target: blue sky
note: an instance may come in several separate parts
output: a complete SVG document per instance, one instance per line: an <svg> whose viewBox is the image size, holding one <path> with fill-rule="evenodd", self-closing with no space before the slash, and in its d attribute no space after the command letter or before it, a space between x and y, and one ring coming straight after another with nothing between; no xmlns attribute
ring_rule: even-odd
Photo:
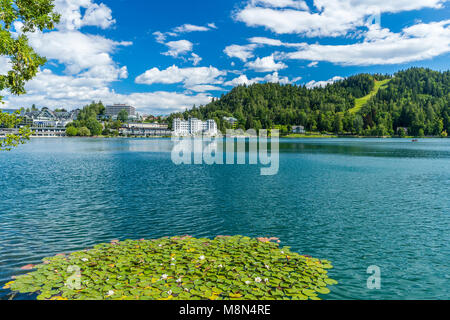
<svg viewBox="0 0 450 320"><path fill-rule="evenodd" d="M162 115L188 108L195 104L204 104L228 91L235 85L262 82L296 83L310 87L319 86L360 72L379 73L391 73L413 66L421 66L448 71L450 52L450 0L399 0L388 2L369 0L192 0L143 1L105 0L55 0L56 8L62 15L62 22L51 32L29 34L30 42L37 51L49 59L38 76L27 85L28 95L17 97L5 95L8 108L38 106L74 108L82 106L93 100L101 100L105 103L128 103L136 106L141 113ZM0 61L0 73L7 71L9 63L3 57ZM21 24L16 23L16 32L20 33Z"/></svg>

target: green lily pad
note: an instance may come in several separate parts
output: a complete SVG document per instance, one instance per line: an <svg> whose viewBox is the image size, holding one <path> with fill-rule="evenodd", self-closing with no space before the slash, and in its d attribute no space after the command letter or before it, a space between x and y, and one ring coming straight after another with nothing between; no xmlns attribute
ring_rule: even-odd
<svg viewBox="0 0 450 320"><path fill-rule="evenodd" d="M196 239L186 236L153 240L129 240L96 245L93 249L80 252L43 259L43 264L35 266L32 272L19 276L4 288L21 293L36 293L39 300L134 300L138 299L153 300L197 300L201 299L222 300L279 300L292 299L296 300L319 299L318 294L324 295L331 292L326 286L337 284L335 280L329 278L326 270L332 267L329 261L307 257L291 251L289 247L279 248L278 244L240 236Z"/></svg>

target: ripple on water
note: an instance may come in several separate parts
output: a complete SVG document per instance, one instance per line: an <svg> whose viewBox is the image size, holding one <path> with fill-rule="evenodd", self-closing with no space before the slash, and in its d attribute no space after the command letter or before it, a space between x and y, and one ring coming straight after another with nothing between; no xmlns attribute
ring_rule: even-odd
<svg viewBox="0 0 450 320"><path fill-rule="evenodd" d="M38 263L43 257L82 249L113 239L134 239L186 234L209 237L220 235L276 236L297 252L331 260L334 266L332 277L340 281L329 297L335 299L449 299L450 227L450 143L446 140L434 140L413 144L405 140L367 140L351 139L323 140L283 140L281 144L280 173L272 177L261 177L257 166L174 166L170 160L171 140L154 140L38 139L9 153L0 153L0 191L0 287L12 276L23 273L19 267L31 263ZM367 289L367 268L372 265L380 266L382 273L382 290L373 291ZM0 299L6 298L6 290L0 290Z"/></svg>

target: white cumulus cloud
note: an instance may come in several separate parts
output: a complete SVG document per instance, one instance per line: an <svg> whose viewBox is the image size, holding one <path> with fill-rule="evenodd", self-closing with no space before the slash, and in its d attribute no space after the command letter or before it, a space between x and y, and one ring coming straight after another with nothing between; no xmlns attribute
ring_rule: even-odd
<svg viewBox="0 0 450 320"><path fill-rule="evenodd" d="M67 73L75 74L94 68L105 70L115 70L115 72L121 71L116 65L112 58L111 54L115 51L117 47L131 45L131 42L118 42L96 35L85 34L78 31L55 31L46 33L38 32L32 33L28 35L30 43L40 55L44 56L50 60L54 60L64 65Z"/></svg>
<svg viewBox="0 0 450 320"><path fill-rule="evenodd" d="M177 27L173 29L173 32L177 34L180 33L200 32L204 32L209 31L212 29L216 29L217 27L212 23L211 23L206 26L201 26L189 24L185 24L181 26Z"/></svg>
<svg viewBox="0 0 450 320"><path fill-rule="evenodd" d="M61 14L61 20L57 27L59 29L72 30L79 29L84 26L96 26L103 29L107 29L116 22L112 17L112 10L103 3L98 4L91 0L55 0L55 11Z"/></svg>
<svg viewBox="0 0 450 320"><path fill-rule="evenodd" d="M10 58L4 56L0 56L0 74L5 74L9 71L11 70Z"/></svg>
<svg viewBox="0 0 450 320"><path fill-rule="evenodd" d="M190 58L187 59L192 62L194 66L197 66L202 60L202 58L198 55L194 53L192 53Z"/></svg>
<svg viewBox="0 0 450 320"><path fill-rule="evenodd" d="M254 57L253 51L256 47L256 45L252 44L243 46L239 45L232 45L228 46L224 49L224 53L227 54L228 57L233 58L237 58L244 62L253 57Z"/></svg>
<svg viewBox="0 0 450 320"><path fill-rule="evenodd" d="M339 81L344 80L344 78L339 76L337 76L325 81L314 81L314 80L307 83L306 86L309 89L320 87L325 87L330 84L332 84Z"/></svg>
<svg viewBox="0 0 450 320"><path fill-rule="evenodd" d="M331 36L335 37L344 35L358 27L365 26L369 17L375 15L385 13L393 13L420 9L425 8L442 8L442 5L448 0L401 0L380 2L379 0L314 0L311 10L303 6L296 8L287 3L295 1L283 0L250 0L246 6L241 10L237 12L235 18L240 21L251 27L263 27L272 31L278 34L299 34L311 37L322 36Z"/></svg>
<svg viewBox="0 0 450 320"><path fill-rule="evenodd" d="M262 58L258 58L254 61L248 62L245 66L257 72L265 73L266 72L279 71L279 70L287 68L287 65L282 62L275 62L274 57L274 55L273 55Z"/></svg>
<svg viewBox="0 0 450 320"><path fill-rule="evenodd" d="M34 103L38 106L46 106L52 108L63 107L69 109L80 108L88 104L94 100L96 101L101 100L104 104L125 103L135 106L141 114L144 112L153 114L164 115L190 108L194 104L198 105L209 103L213 97L205 93L191 94L163 91L138 93L124 94L120 94L109 88L107 83L101 79L78 76L73 76L67 75L63 76L57 75L47 69L45 69L32 80L26 84L27 95L15 96L10 95L5 98L5 108L10 108L31 107Z"/></svg>
<svg viewBox="0 0 450 320"><path fill-rule="evenodd" d="M252 43L261 46L276 46L291 47L295 48L298 47L303 47L307 44L305 43L290 43L282 42L281 40L264 37L253 37L247 40Z"/></svg>
<svg viewBox="0 0 450 320"><path fill-rule="evenodd" d="M430 23L420 23L410 27L405 28L399 33L393 33L386 29L380 29L376 27L372 27L367 34L363 42L353 44L341 45L327 45L315 44L309 45L295 52L285 54L285 58L292 59L318 61L325 61L342 65L374 65L399 64L428 59L450 52L450 20Z"/></svg>
<svg viewBox="0 0 450 320"><path fill-rule="evenodd" d="M176 57L183 55L192 51L193 49L193 43L187 40L180 40L176 41L171 41L164 44L170 49L166 52L162 54L169 56Z"/></svg>
<svg viewBox="0 0 450 320"><path fill-rule="evenodd" d="M164 70L160 70L157 68L153 68L147 71L136 78L136 83L149 85L157 83L170 84L183 83L188 88L198 85L204 85L219 84L223 82L222 77L226 75L226 71L221 71L214 67L202 67L180 68L174 65Z"/></svg>
<svg viewBox="0 0 450 320"><path fill-rule="evenodd" d="M250 2L254 5L261 5L269 7L278 8L292 8L299 9L308 10L308 7L305 1L299 0L253 0Z"/></svg>
<svg viewBox="0 0 450 320"><path fill-rule="evenodd" d="M274 72L274 73L266 75L265 77L257 77L250 79L245 75L241 75L229 81L224 83L225 86L231 86L233 87L241 85L250 85L252 84L264 82L271 83L290 84L295 83L302 79L301 77L297 77L293 79L289 79L288 77L280 77L278 73L279 72Z"/></svg>

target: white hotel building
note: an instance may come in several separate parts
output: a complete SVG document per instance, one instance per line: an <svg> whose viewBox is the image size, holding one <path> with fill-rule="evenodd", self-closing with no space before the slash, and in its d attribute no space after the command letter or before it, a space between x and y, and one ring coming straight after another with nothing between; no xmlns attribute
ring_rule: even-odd
<svg viewBox="0 0 450 320"><path fill-rule="evenodd" d="M173 120L173 130L175 135L179 136L198 135L203 134L212 136L217 135L218 131L217 123L213 120L202 121L198 119L194 118L189 118L189 120L183 120L178 118Z"/></svg>

